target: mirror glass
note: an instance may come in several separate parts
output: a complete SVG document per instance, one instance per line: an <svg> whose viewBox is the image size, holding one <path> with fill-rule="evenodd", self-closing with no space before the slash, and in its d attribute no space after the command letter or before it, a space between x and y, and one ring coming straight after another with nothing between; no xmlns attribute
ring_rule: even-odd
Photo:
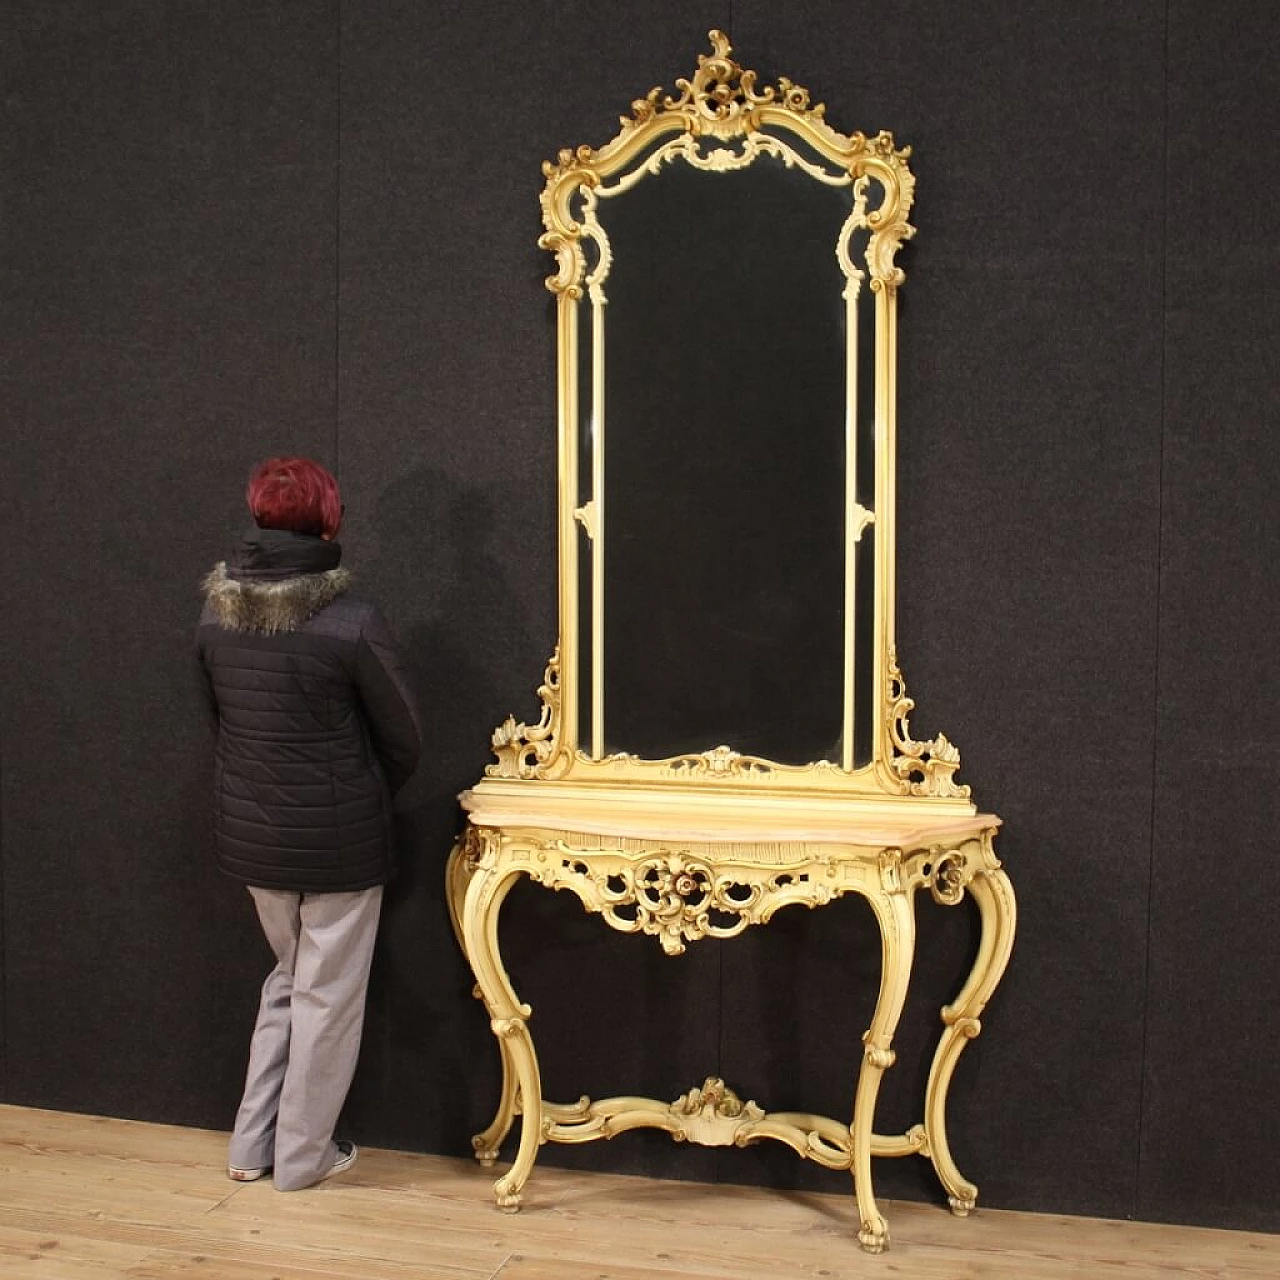
<svg viewBox="0 0 1280 1280"><path fill-rule="evenodd" d="M656 759L724 746L786 765L841 758L845 689L846 508L857 495L846 492L846 441L850 394L845 289L836 247L853 208L854 188L847 180L829 184L767 152L746 167L711 173L676 157L633 183L584 194L604 237L588 245L588 263L602 301L581 300L579 312L580 502L601 493L597 543L580 531L580 744L592 747L592 629L602 629L603 751ZM863 284L857 362L865 367L853 403L860 432L859 480L872 474L869 407L873 294ZM592 554L603 551L602 609L593 622ZM871 529L858 547L859 573L870 584ZM854 705L870 707L869 682L862 680Z"/></svg>

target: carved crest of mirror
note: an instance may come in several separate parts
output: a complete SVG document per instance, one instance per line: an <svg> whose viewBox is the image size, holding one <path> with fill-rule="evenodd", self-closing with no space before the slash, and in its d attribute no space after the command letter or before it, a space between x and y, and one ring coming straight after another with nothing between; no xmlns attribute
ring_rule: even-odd
<svg viewBox="0 0 1280 1280"><path fill-rule="evenodd" d="M715 31L692 77L639 99L606 145L566 150L544 167L542 246L554 253L558 368L559 645L545 672L537 723L506 722L492 735L496 762L462 800L469 820L449 865L449 906L503 1054L504 1091L494 1123L476 1138L477 1156L491 1164L518 1114L524 1119L515 1165L496 1185L499 1204L514 1208L540 1140L583 1141L647 1123L695 1141L741 1145L769 1136L854 1176L863 1246L877 1251L889 1238L871 1193L871 1155L929 1154L960 1213L977 1197L951 1161L945 1134L945 1096L956 1060L1009 959L1014 899L991 845L999 819L979 813L956 778L960 754L945 736L915 741L895 633L897 301L914 191L909 152L887 134L838 133L806 89L784 77L768 87L733 60L727 37ZM496 914L519 875L572 893L616 930L653 935L670 953L704 937L729 937L791 905L816 906L849 891L869 900L884 937L884 973L850 1122L766 1111L713 1078L674 1103L629 1097L561 1106L541 1099L528 1008L517 999L501 961ZM984 922L979 959L944 1018L920 1126L894 1138L873 1133L874 1100L910 978L916 889L947 905L972 896Z"/></svg>

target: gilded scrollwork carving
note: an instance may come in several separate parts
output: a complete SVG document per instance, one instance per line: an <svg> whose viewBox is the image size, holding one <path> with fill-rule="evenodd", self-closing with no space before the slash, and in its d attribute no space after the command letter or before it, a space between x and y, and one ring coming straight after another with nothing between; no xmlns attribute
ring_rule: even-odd
<svg viewBox="0 0 1280 1280"><path fill-rule="evenodd" d="M830 186L847 186L854 182L849 174L807 160L791 147L772 135L752 133L735 140L736 148L726 145L705 150L695 134L684 134L662 145L639 166L622 175L613 185L584 190L584 213L593 212L600 197L613 197L628 190L644 178L658 173L663 167L678 159L703 172L726 173L747 169L762 155L771 155L780 160L786 168L800 168L817 181ZM855 201L856 226L869 226L865 212L865 186L862 186Z"/></svg>
<svg viewBox="0 0 1280 1280"><path fill-rule="evenodd" d="M963 901L975 877L996 871L1001 867L992 847L994 828L981 832L955 845L934 845L915 851L904 864L902 874L904 884L909 890L927 889L935 902L943 906L954 906Z"/></svg>
<svg viewBox="0 0 1280 1280"><path fill-rule="evenodd" d="M847 1144L847 1128L820 1116L770 1115L754 1101L744 1101L718 1077L707 1077L702 1084L669 1103L642 1097L617 1097L593 1101L583 1096L576 1104L560 1105L544 1102L544 1133L548 1140L575 1143L610 1137L634 1128L657 1128L667 1131L675 1141L707 1146L745 1146L763 1137L778 1138L806 1154L818 1128L826 1136L825 1147L835 1147L835 1161L843 1159L837 1143ZM849 1165L845 1156L842 1167Z"/></svg>
<svg viewBox="0 0 1280 1280"><path fill-rule="evenodd" d="M760 758L743 755L726 745L722 744L715 748L697 755L693 754L672 758L665 762L672 775L706 778L740 777L773 773L775 767L769 762Z"/></svg>
<svg viewBox="0 0 1280 1280"><path fill-rule="evenodd" d="M616 775L620 779L641 780L647 777L665 781L716 784L753 784L790 789L829 785L839 786L846 778L837 762L820 760L800 765L783 764L760 757L741 754L724 743L710 750L655 760L641 759L632 753L616 752L594 761L580 752L575 757L576 766L586 765L598 776Z"/></svg>
<svg viewBox="0 0 1280 1280"><path fill-rule="evenodd" d="M956 905L962 900L966 886L974 874L972 866L960 851L952 850L940 855L934 865L929 883L930 891L935 901L942 905Z"/></svg>
<svg viewBox="0 0 1280 1280"><path fill-rule="evenodd" d="M905 280L905 272L894 261L903 243L916 233L907 220L914 193L914 176L907 165L911 152L911 147L898 149L891 133L883 131L870 140L857 136L861 140L864 154L860 162L855 162L855 172L875 172L886 185L886 197L883 204L867 216L867 223L873 233L867 249L867 261L871 274L873 291L899 288ZM885 175L892 175L891 182Z"/></svg>
<svg viewBox="0 0 1280 1280"><path fill-rule="evenodd" d="M682 91L679 98L663 97L663 108L670 112L690 108L705 120L709 128L722 127L754 108L773 101L777 95L772 87L765 87L760 93L755 90L756 73L742 68L729 56L732 48L727 36L715 29L709 35L713 48L713 55L699 55L698 70L692 79L678 78L675 86ZM809 108L809 91L785 81L779 87L785 98L789 93L791 109L803 111ZM645 100L640 112L636 113L637 121L654 113L658 90L654 89Z"/></svg>
<svg viewBox="0 0 1280 1280"><path fill-rule="evenodd" d="M679 97L665 94L660 86L653 87L645 97L632 101L632 117L619 117L623 136L650 125L661 115L681 117L693 131L731 138L755 122L753 115L760 107L774 104L787 110L821 120L825 107L821 104L811 106L809 91L781 76L778 85L756 89L757 73L743 68L730 57L732 47L727 36L717 29L708 33L713 48L710 55L699 55L697 70L691 78L678 78L675 83ZM577 158L574 154L562 151L559 158L562 165Z"/></svg>
<svg viewBox="0 0 1280 1280"><path fill-rule="evenodd" d="M896 1063L896 1053L891 1049L868 1044L864 1049L864 1059L872 1067L880 1071L888 1070Z"/></svg>
<svg viewBox="0 0 1280 1280"><path fill-rule="evenodd" d="M902 869L903 855L901 848L891 846L880 851L877 858L879 883L884 891L895 894L902 893L905 888Z"/></svg>
<svg viewBox="0 0 1280 1280"><path fill-rule="evenodd" d="M486 777L532 779L554 777L560 751L560 665L558 645L546 668L543 682L537 692L543 706L539 722L532 726L516 721L511 715L492 734L492 747L498 763L486 767Z"/></svg>
<svg viewBox="0 0 1280 1280"><path fill-rule="evenodd" d="M908 165L910 148L898 148L891 133L843 135L827 124L823 103L814 103L808 90L782 75L775 86L757 87L758 75L734 61L729 40L721 31L711 31L712 54L700 55L694 76L676 79L677 95L667 94L658 86L632 104L632 116L620 118L621 131L603 147L564 148L542 167L547 180L541 198L545 232L538 243L557 257L557 272L545 281L551 291L575 299L582 296L586 261L583 247L584 223L570 210L575 194L596 188L626 167L665 133L685 135L623 177L628 184L678 155L701 168L724 171L743 166L765 151L782 156L787 165L800 164L824 182L846 182L872 176L885 188L883 201L859 221L872 233L865 254L874 289L897 289L906 276L895 260L902 243L915 233L908 221L915 181ZM785 127L823 157L831 168L813 164L766 132L771 124ZM701 145L704 138L720 143L743 139L741 151Z"/></svg>
<svg viewBox="0 0 1280 1280"><path fill-rule="evenodd" d="M491 860L499 845L499 836L489 829L468 824L460 837L460 854L464 873L469 876L475 872L486 857Z"/></svg>
<svg viewBox="0 0 1280 1280"><path fill-rule="evenodd" d="M827 1116L797 1112L769 1112L753 1100L745 1101L719 1077L708 1076L703 1083L669 1103L645 1097L627 1096L606 1098L594 1101L585 1095L572 1104L542 1103L542 1140L575 1144L615 1137L634 1128L656 1128L667 1132L675 1141L707 1146L746 1147L767 1139L784 1143L799 1155L834 1170L849 1170L853 1160L850 1126ZM875 1155L895 1157L930 1153L924 1126L917 1124L905 1133L891 1136L871 1135Z"/></svg>
<svg viewBox="0 0 1280 1280"><path fill-rule="evenodd" d="M744 1101L718 1077L708 1077L700 1088L694 1088L671 1105L673 1114L683 1118L682 1138L704 1145L719 1146L742 1145L741 1136L746 1128L765 1118L766 1112L753 1101Z"/></svg>
<svg viewBox="0 0 1280 1280"><path fill-rule="evenodd" d="M910 737L909 716L916 703L907 695L905 680L898 664L896 652L890 650L887 675L888 729L891 749L890 762L894 774L908 784L906 789L912 796L968 799L971 793L969 786L955 784L954 777L960 766L960 750L942 734L927 742L916 742Z"/></svg>
<svg viewBox="0 0 1280 1280"><path fill-rule="evenodd" d="M750 926L766 922L778 910L787 905L818 906L858 887L855 879L844 876L818 861L790 866L737 864L700 858L678 850L655 849L640 856L605 850L581 850L559 839L536 845L528 840L527 874L547 887L572 891L589 911L598 912L611 927L623 933L640 933L656 937L667 954L683 954L687 943L709 937L722 939L736 936Z"/></svg>

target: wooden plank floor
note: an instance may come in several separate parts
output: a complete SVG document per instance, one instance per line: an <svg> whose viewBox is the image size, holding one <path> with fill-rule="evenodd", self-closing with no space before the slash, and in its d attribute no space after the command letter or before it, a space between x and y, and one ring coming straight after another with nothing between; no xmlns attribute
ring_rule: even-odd
<svg viewBox="0 0 1280 1280"><path fill-rule="evenodd" d="M503 1216L491 1205L490 1175L471 1161L366 1149L352 1171L306 1192L278 1194L268 1182L233 1184L225 1177L226 1134L0 1105L0 1274L7 1280L440 1280L726 1280L874 1277L896 1280L968 1280L971 1276L1031 1280L1225 1276L1235 1280L1280 1276L1280 1236L979 1210L970 1220L954 1219L940 1207L900 1202L885 1205L894 1241L890 1252L875 1258L857 1250L853 1197L682 1183L536 1167L520 1214Z"/></svg>

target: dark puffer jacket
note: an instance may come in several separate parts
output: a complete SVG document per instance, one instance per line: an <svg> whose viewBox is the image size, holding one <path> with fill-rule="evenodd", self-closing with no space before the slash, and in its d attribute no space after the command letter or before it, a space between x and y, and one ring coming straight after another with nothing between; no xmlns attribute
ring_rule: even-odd
<svg viewBox="0 0 1280 1280"><path fill-rule="evenodd" d="M302 892L353 891L385 883L393 867L391 796L414 772L420 749L419 729L400 656L378 608L346 595L349 578L337 543L285 531L254 529L246 536L232 565L218 564L204 583L206 601L197 632L197 646L217 735L215 797L216 846L220 868L248 885Z"/></svg>

